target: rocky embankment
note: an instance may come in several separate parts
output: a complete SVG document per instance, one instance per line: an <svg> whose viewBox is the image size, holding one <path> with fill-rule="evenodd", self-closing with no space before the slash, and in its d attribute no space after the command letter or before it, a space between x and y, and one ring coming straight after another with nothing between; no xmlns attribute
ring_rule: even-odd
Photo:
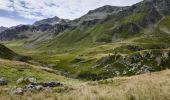
<svg viewBox="0 0 170 100"><path fill-rule="evenodd" d="M97 67L104 68L102 69L108 72L114 76L121 76L132 75L136 75L145 73L150 72L159 71L170 68L170 51L168 50L146 50L142 51L141 51L130 54L124 56L120 54L116 53L113 54L106 57L101 58L97 63L98 64Z"/></svg>

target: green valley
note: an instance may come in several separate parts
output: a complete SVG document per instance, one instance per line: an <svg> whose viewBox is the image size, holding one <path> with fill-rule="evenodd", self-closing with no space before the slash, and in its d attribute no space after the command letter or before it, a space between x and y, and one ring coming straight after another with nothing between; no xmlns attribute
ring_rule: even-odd
<svg viewBox="0 0 170 100"><path fill-rule="evenodd" d="M73 20L64 19L56 17L40 20L31 25L20 25L9 28L4 28L0 34L0 85L0 99L5 100L72 100L146 100L168 100L170 96L168 92L170 82L169 78L170 58L170 0L144 0L131 6L126 6L122 7L116 6L111 6L107 5L90 11L81 17Z"/></svg>

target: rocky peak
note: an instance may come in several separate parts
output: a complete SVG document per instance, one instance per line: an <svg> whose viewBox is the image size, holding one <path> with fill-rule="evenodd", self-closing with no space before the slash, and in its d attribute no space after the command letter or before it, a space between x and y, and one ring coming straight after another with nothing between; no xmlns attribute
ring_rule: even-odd
<svg viewBox="0 0 170 100"><path fill-rule="evenodd" d="M32 25L37 26L44 24L54 25L57 24L64 24L68 22L70 20L66 19L60 19L59 17L55 16L55 17L41 20L36 22Z"/></svg>
<svg viewBox="0 0 170 100"><path fill-rule="evenodd" d="M95 24L96 23L101 20L102 19L106 18L108 15L115 14L123 10L129 8L127 7L123 7L113 6L108 5L101 7L94 10L89 11L88 13L81 17L77 19L72 21L73 24L74 22L74 25L79 25L83 23L90 23L90 25L92 21L93 23L91 24ZM96 22L97 19L98 21ZM95 20L95 23L94 22Z"/></svg>
<svg viewBox="0 0 170 100"><path fill-rule="evenodd" d="M87 14L91 14L100 13L116 13L124 9L125 8L127 7L123 7L113 6L107 5L102 7L101 7L94 10L89 11Z"/></svg>

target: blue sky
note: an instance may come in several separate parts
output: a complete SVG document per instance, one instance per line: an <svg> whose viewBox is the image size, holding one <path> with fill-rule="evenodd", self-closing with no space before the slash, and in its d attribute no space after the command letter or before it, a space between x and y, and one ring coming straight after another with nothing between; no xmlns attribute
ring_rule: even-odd
<svg viewBox="0 0 170 100"><path fill-rule="evenodd" d="M0 26L4 26L9 27L21 24L31 24L36 21L39 20L52 17L57 16L61 18L68 19L74 19L79 17L85 14L90 10L106 5L121 6L128 6L136 3L141 1L143 0L0 0Z"/></svg>

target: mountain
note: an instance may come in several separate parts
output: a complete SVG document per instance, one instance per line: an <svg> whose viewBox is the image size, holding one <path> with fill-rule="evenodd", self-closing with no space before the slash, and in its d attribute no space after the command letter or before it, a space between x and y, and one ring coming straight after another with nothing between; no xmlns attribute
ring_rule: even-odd
<svg viewBox="0 0 170 100"><path fill-rule="evenodd" d="M85 15L80 18L73 20L61 19L57 17L50 18L42 20L36 22L32 25L21 25L10 28L9 29L5 31L0 33L0 40L3 41L17 40L24 39L29 39L29 41L42 41L51 39L60 33L63 32L68 29L73 29L80 26L81 23L83 27L84 25L82 24L88 23L92 23L92 25L96 23L96 22L94 21L103 19L106 17L111 14L116 13L128 7L121 7L109 6L105 6L103 7L102 7L92 11L90 11Z"/></svg>
<svg viewBox="0 0 170 100"><path fill-rule="evenodd" d="M114 41L121 38L127 38L136 35L149 26L155 24L160 21L164 16L168 16L170 7L169 6L169 1L165 0L161 1L157 0L145 0L141 2L131 6L132 7L127 7L105 6L90 11L85 15L77 19L71 21L69 20L61 19L57 17L46 19L39 21L36 22L32 25L23 25L14 27L0 33L0 40L3 41L17 39L15 40L22 39L29 39L29 41L39 41L52 39L60 33L64 32L64 34L67 34L66 29L70 32L76 31L75 35L80 32L84 34L84 30L87 30L92 29L91 32L86 32L86 34L92 34L96 29L96 31L100 30L95 28L106 26L107 25L108 26L101 30L103 32L100 32L92 37L92 38L96 37L97 39L92 42L109 42ZM108 34L102 34L105 33L105 32ZM82 35L79 37L82 38ZM36 37L37 38L32 38L32 37ZM98 37L101 36L102 35L102 37ZM91 26L93 27L88 27ZM108 29L111 28L113 29Z"/></svg>
<svg viewBox="0 0 170 100"><path fill-rule="evenodd" d="M4 31L8 28L2 26L0 28L0 32Z"/></svg>
<svg viewBox="0 0 170 100"><path fill-rule="evenodd" d="M73 30L70 31L65 33L61 36L57 38L59 40L54 40L60 44L63 43L67 44L72 43L87 43L106 42L111 42L123 39L131 38L135 36L138 36L147 32L144 31L152 31L150 30L154 29L154 25L157 25L166 15L168 18L169 14L169 10L166 9L170 9L169 2L168 0L158 1L160 0L145 0L141 2L131 6L132 7L125 7L125 9L124 10L120 10L120 12L114 13L110 15L103 19L99 20L92 20L83 22L83 25L80 25ZM147 28L150 27L150 29ZM77 38L72 38L75 37Z"/></svg>
<svg viewBox="0 0 170 100"><path fill-rule="evenodd" d="M0 33L0 40L3 41L19 40L26 39L29 41L32 41L36 43L36 42L48 40L52 38L58 34L58 33L62 32L67 29L71 27L70 26L66 24L58 24L54 25L46 24L41 24L39 25L20 25L13 27L10 28Z"/></svg>
<svg viewBox="0 0 170 100"><path fill-rule="evenodd" d="M127 7L123 7L113 6L107 5L102 7L101 7L94 10L89 11L88 13L81 17L72 21L72 23L75 23L77 25L82 24L87 22L100 20L106 18L108 15L115 14L123 10L129 8Z"/></svg>
<svg viewBox="0 0 170 100"><path fill-rule="evenodd" d="M56 17L45 19L38 21L33 24L35 26L37 26L45 24L54 25L59 24L63 24L69 22L69 20L67 19L61 19L56 16Z"/></svg>

